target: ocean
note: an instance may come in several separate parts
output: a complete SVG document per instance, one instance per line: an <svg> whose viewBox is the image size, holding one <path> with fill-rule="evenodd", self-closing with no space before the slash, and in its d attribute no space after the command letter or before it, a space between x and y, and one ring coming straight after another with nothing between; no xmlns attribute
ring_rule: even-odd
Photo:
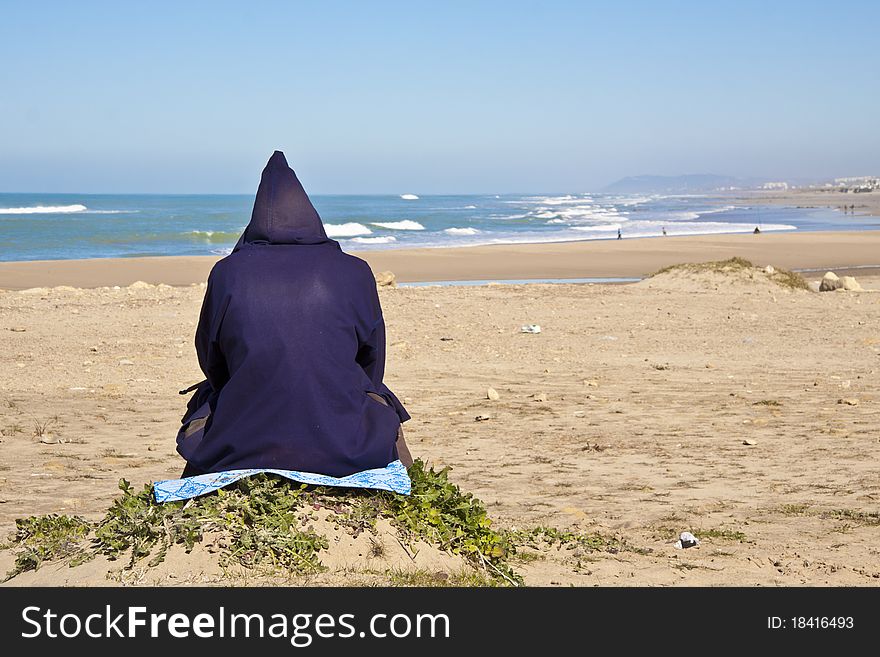
<svg viewBox="0 0 880 657"><path fill-rule="evenodd" d="M619 228L623 238L668 236L752 232L757 225L763 232L797 230L863 230L877 227L877 218L847 214L835 209L750 205L722 196L617 195L580 193L576 194L482 195L320 195L311 197L329 233L346 251L415 247L446 247L497 244L550 242L616 238ZM121 195L0 193L0 257L1 261L180 255L221 255L229 252L250 218L252 195Z"/></svg>

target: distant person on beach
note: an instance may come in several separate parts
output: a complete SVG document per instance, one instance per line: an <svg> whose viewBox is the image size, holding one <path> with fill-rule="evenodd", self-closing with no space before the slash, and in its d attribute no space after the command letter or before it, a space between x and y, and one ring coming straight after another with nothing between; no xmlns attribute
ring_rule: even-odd
<svg viewBox="0 0 880 657"><path fill-rule="evenodd" d="M760 231L759 227L756 226L753 232L755 234L760 234L761 231Z"/></svg>
<svg viewBox="0 0 880 657"><path fill-rule="evenodd" d="M667 232L664 225L664 227L662 227L662 234L663 236L667 236Z"/></svg>
<svg viewBox="0 0 880 657"><path fill-rule="evenodd" d="M339 477L386 466L399 458L407 467L413 463L400 425L411 417L383 380L385 367L385 325L373 273L366 262L343 252L337 242L327 237L322 221L282 153L276 150L263 171L250 222L230 255L217 262L210 274L195 337L197 357L206 380L196 386L177 437L178 451L188 462L183 477L244 468L291 469Z"/></svg>
<svg viewBox="0 0 880 657"><path fill-rule="evenodd" d="M622 229L618 228L617 233L617 239L620 240L622 239L622 235L621 230Z"/></svg>

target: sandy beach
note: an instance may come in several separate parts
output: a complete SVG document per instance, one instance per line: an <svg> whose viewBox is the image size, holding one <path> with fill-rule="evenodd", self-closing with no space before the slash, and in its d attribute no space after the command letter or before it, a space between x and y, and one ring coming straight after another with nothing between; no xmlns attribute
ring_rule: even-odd
<svg viewBox="0 0 880 657"><path fill-rule="evenodd" d="M375 272L392 270L399 282L426 281L559 278L643 277L661 268L678 263L717 260L740 256L762 265L770 264L788 269L829 269L867 274L880 272L880 231L856 232L809 232L657 238L482 246L453 248L396 249L377 251L352 252L368 261ZM176 286L203 282L218 258L208 256L0 262L0 289L15 290L63 285L75 287L126 286L138 281Z"/></svg>
<svg viewBox="0 0 880 657"><path fill-rule="evenodd" d="M414 418L404 426L413 453L433 464L453 466L452 479L487 503L490 512L504 527L541 525L604 532L621 538L638 550L591 555L577 570L550 558L522 566L527 585L876 585L880 578L880 553L875 545L880 487L875 466L880 453L880 278L855 268L878 264L880 233L799 233L498 247L365 254L375 270L392 270L402 280L616 276L642 276L665 265L741 256L763 265L803 269L852 268L867 292L818 293L784 288L761 276L669 275L627 285L534 284L379 289L389 331L386 383L402 398ZM202 379L191 344L211 258L0 263L0 387L0 535L12 530L16 517L59 512L100 519L123 477L137 485L179 475L183 464L173 446L185 400L176 391ZM71 569L54 567L22 581L60 584L69 581ZM704 542L697 548L676 551L672 541L684 530L702 532ZM520 333L523 324L540 324L540 334ZM0 570L9 570L11 555L2 552ZM501 395L497 402L485 398L490 385Z"/></svg>

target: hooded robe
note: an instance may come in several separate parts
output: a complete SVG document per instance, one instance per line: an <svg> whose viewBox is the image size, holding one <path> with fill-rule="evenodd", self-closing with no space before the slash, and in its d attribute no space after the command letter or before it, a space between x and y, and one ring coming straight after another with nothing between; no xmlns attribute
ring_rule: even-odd
<svg viewBox="0 0 880 657"><path fill-rule="evenodd" d="M178 452L187 460L189 472L215 472L246 468L272 468L298 470L340 477L364 470L384 467L399 457L395 446L399 425L411 417L383 381L385 362L385 326L373 274L367 262L343 252L337 242L327 237L320 218L282 153L276 150L263 171L250 222L230 255L217 262L210 274L195 339L198 360L206 379L192 396L178 438ZM383 397L387 405L369 396L368 391Z"/></svg>

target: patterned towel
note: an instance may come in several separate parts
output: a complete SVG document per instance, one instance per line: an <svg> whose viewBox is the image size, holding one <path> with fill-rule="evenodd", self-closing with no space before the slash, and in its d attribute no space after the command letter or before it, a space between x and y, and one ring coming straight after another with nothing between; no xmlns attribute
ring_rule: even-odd
<svg viewBox="0 0 880 657"><path fill-rule="evenodd" d="M301 483L313 485L377 489L390 491L408 495L411 489L411 482L406 469L400 461L396 460L383 468L368 470L339 478L305 472L264 468L235 470L178 479L155 482L153 488L156 501L160 503L189 499L209 493L229 485L245 477L260 473L270 473L279 475Z"/></svg>

